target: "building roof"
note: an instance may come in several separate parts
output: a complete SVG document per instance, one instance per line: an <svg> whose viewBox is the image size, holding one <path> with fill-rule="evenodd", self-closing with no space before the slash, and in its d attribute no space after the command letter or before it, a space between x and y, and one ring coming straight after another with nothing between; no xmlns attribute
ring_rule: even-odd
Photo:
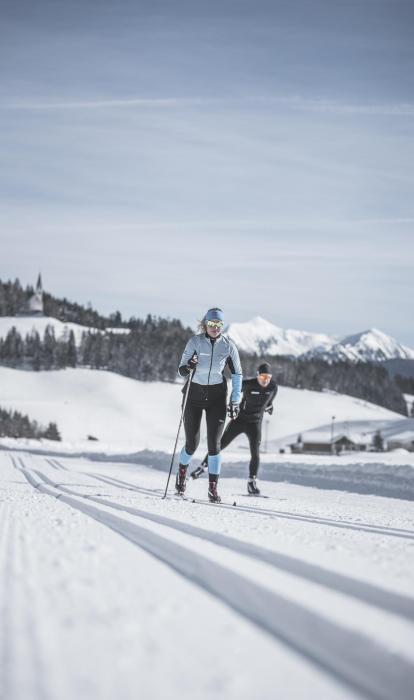
<svg viewBox="0 0 414 700"><path fill-rule="evenodd" d="M350 436L343 433L334 434L333 438L324 431L313 430L315 431L308 431L302 434L302 444L335 444L340 441L344 439L351 443L351 442L357 444ZM299 443L297 441L291 444L297 445Z"/></svg>
<svg viewBox="0 0 414 700"><path fill-rule="evenodd" d="M387 437L388 442L394 441L403 442L410 442L410 441L414 442L414 430L405 430L407 431L402 431L398 433L395 433Z"/></svg>

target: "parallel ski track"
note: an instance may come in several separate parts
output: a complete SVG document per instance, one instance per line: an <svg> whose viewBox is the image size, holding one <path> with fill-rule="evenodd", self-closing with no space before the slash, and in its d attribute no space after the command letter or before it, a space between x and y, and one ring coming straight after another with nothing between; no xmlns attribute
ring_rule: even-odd
<svg viewBox="0 0 414 700"><path fill-rule="evenodd" d="M288 646L335 678L371 700L412 700L412 689L414 682L414 666L404 659L388 651L369 638L341 627L312 611L244 578L221 565L163 536L86 503L85 499L94 500L101 505L107 505L96 497L76 495L65 487L66 496L62 487L48 486L42 474L27 468L21 459L19 466L15 461L15 466L22 471L28 482L39 491L62 501L98 521L139 546L203 589L209 592L254 624ZM144 513L141 517L148 519L148 514ZM119 505L109 502L112 508Z"/></svg>
<svg viewBox="0 0 414 700"><path fill-rule="evenodd" d="M414 540L414 531L407 530L400 528L396 528L374 525L366 523L360 523L356 524L348 521L339 521L328 518L324 518L317 516L300 514L272 509L239 504L235 506L229 503L211 504L205 501L206 505L215 507L241 510L241 511L283 519L296 520L314 524L320 524L338 528L372 533L406 539ZM107 484L155 497L159 497L164 490L159 489L147 489L128 482L111 477L84 472L85 475ZM203 499L195 499L199 504L203 504ZM52 460L57 464L57 460ZM62 469L67 469L60 465Z"/></svg>
<svg viewBox="0 0 414 700"><path fill-rule="evenodd" d="M81 496L106 506L138 516L220 545L238 553L250 556L288 572L360 600L364 602L402 617L414 620L414 599L404 595L385 590L372 584L363 582L342 574L333 572L323 568L289 556L273 552L265 548L242 541L220 533L215 533L205 529L133 507L116 503L105 499L99 495L95 496L86 494ZM75 496L81 495L64 486L54 482L38 470L33 470L39 478L49 485ZM90 474L95 478L101 481L100 477Z"/></svg>

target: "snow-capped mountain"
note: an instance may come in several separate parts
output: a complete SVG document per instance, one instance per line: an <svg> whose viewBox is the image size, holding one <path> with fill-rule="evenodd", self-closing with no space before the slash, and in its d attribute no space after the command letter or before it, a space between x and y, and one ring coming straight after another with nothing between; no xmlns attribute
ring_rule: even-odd
<svg viewBox="0 0 414 700"><path fill-rule="evenodd" d="M258 315L249 322L230 324L226 332L234 341L239 349L247 353L262 355L288 355L297 357L309 351L318 349L322 351L327 350L338 342L338 338L321 333L293 330L285 330L273 324Z"/></svg>
<svg viewBox="0 0 414 700"><path fill-rule="evenodd" d="M331 362L336 361L345 360L354 362L358 361L367 362L365 361L380 362L391 359L414 359L414 350L397 342L394 338L377 329L373 328L354 335L347 336L327 350L321 349L314 349L307 353L305 357L319 357Z"/></svg>
<svg viewBox="0 0 414 700"><path fill-rule="evenodd" d="M255 353L259 355L286 355L295 357L312 358L317 357L330 362L343 360L352 361L368 361L379 362L391 359L414 359L414 350L403 345L390 336L375 328L342 338L331 336L325 334L294 330L285 330L260 317L255 317L251 321L243 323L233 323L227 328L227 333L234 341L240 350L249 353Z"/></svg>

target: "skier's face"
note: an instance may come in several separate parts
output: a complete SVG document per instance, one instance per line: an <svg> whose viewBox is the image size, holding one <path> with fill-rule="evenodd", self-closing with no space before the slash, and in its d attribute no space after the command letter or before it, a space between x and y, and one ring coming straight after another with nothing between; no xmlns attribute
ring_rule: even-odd
<svg viewBox="0 0 414 700"><path fill-rule="evenodd" d="M223 325L222 321L216 320L218 321L207 321L206 324L207 333L210 337L215 338L219 336L217 335L220 335Z"/></svg>
<svg viewBox="0 0 414 700"><path fill-rule="evenodd" d="M271 380L272 376L273 375L269 374L262 373L257 375L257 380L259 384L263 387L267 387Z"/></svg>

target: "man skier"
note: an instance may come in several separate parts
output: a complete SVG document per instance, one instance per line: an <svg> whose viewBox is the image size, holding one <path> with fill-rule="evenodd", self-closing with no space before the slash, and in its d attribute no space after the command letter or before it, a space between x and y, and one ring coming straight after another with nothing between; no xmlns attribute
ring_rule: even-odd
<svg viewBox="0 0 414 700"><path fill-rule="evenodd" d="M273 401L277 393L278 388L272 377L272 372L269 363L261 363L258 368L256 377L242 381L242 399L238 416L228 424L221 439L220 448L224 450L239 434L245 434L249 441L251 457L249 467L249 477L247 485L249 495L261 495L256 481L260 460L259 451L261 439L261 430L264 413L273 414ZM207 457L205 457L201 465L191 473L193 479L199 478L207 469Z"/></svg>

